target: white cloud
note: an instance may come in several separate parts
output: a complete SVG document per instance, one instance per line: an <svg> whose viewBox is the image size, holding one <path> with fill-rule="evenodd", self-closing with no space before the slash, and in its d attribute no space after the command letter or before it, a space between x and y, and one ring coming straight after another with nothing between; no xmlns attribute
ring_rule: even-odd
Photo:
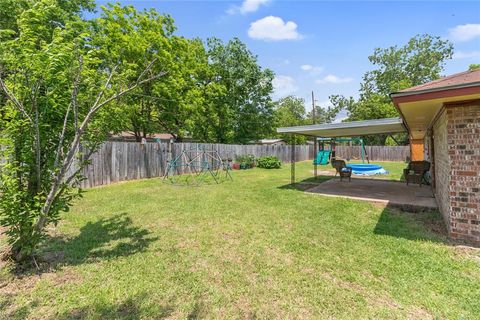
<svg viewBox="0 0 480 320"><path fill-rule="evenodd" d="M244 0L241 6L233 6L229 8L226 12L231 15L238 13L243 14L245 14L257 11L261 5L264 5L271 1L269 0Z"/></svg>
<svg viewBox="0 0 480 320"><path fill-rule="evenodd" d="M480 24L465 24L463 25L459 25L453 28L449 29L449 38L454 41L460 42L464 42L472 40L480 37Z"/></svg>
<svg viewBox="0 0 480 320"><path fill-rule="evenodd" d="M292 21L284 22L282 18L273 16L268 16L266 17L251 23L248 34L251 38L256 39L268 41L293 40L297 40L302 38L302 35L298 33L297 28L297 24Z"/></svg>
<svg viewBox="0 0 480 320"><path fill-rule="evenodd" d="M273 79L272 83L274 88L275 94L275 96L279 97L283 97L291 94L298 90L298 88L295 83L295 81L292 77L284 75L278 75Z"/></svg>
<svg viewBox="0 0 480 320"><path fill-rule="evenodd" d="M343 109L342 109L336 116L332 123L340 123L347 119L348 119L348 114L347 110Z"/></svg>
<svg viewBox="0 0 480 320"><path fill-rule="evenodd" d="M312 72L317 73L323 72L324 68L320 66L315 66L308 64L305 64L300 66L300 68L304 71Z"/></svg>
<svg viewBox="0 0 480 320"><path fill-rule="evenodd" d="M343 78L330 74L323 78L315 81L318 84L323 84L327 83L334 84L339 84L348 83L354 80L352 79L354 78L348 77Z"/></svg>
<svg viewBox="0 0 480 320"><path fill-rule="evenodd" d="M466 51L468 52L462 51L458 51L454 53L453 58L454 59L463 59L480 58L480 51Z"/></svg>

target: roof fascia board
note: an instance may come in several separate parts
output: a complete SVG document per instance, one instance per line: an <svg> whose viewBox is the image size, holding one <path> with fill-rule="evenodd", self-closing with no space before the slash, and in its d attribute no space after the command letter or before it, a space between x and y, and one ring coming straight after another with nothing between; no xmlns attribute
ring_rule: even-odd
<svg viewBox="0 0 480 320"><path fill-rule="evenodd" d="M421 100L427 100L431 99L448 97L458 95L462 95L478 93L478 91L475 91L476 87L480 87L480 82L474 82L470 83L461 85L449 86L437 88L421 90L413 91L391 93L390 96L393 101L400 103L409 102Z"/></svg>

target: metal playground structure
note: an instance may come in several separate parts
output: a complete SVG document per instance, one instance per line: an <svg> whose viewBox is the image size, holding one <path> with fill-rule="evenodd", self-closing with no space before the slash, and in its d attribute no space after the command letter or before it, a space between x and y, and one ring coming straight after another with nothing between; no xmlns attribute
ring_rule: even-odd
<svg viewBox="0 0 480 320"><path fill-rule="evenodd" d="M171 160L167 162L167 167L162 181L178 185L198 185L209 181L218 184L228 180L233 180L230 171L232 170L231 165L232 159L222 159L217 150L196 149L182 150L180 154L176 156Z"/></svg>

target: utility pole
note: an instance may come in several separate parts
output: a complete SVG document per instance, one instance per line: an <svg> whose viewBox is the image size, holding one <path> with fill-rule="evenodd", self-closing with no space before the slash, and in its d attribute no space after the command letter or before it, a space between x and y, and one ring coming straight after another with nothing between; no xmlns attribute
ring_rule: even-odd
<svg viewBox="0 0 480 320"><path fill-rule="evenodd" d="M312 90L312 124L315 124L315 119L316 115L315 104L314 93Z"/></svg>
<svg viewBox="0 0 480 320"><path fill-rule="evenodd" d="M317 179L317 162L316 160L318 151L317 144L317 137L315 136L313 137L314 151L314 156L313 154L314 162L314 178ZM315 125L315 119L316 115L315 104L314 92L312 90L312 124Z"/></svg>

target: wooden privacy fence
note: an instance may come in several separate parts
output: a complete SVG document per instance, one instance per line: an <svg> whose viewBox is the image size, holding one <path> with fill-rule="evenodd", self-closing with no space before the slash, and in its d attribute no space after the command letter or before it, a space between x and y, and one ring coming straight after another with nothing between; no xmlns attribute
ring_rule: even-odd
<svg viewBox="0 0 480 320"><path fill-rule="evenodd" d="M239 145L217 144L185 143L175 143L170 146L168 143L147 143L143 145L133 142L105 142L101 147L91 158L91 164L82 171L85 178L79 186L86 188L124 181L164 176L168 160L173 159L184 150L216 150L222 158L235 160L236 156L250 154L256 157L269 156L275 156L285 163L290 163L292 146L286 145L267 146L263 145ZM370 161L404 161L409 154L409 147L367 146L366 148ZM342 158L361 159L361 149L357 146L336 146L337 156ZM301 161L313 159L313 145L299 145L295 147L295 161ZM70 173L74 172L76 165L70 169Z"/></svg>
<svg viewBox="0 0 480 320"><path fill-rule="evenodd" d="M405 161L410 155L410 146L365 146L366 152L370 161ZM361 146L336 146L336 156L345 159L361 159Z"/></svg>
<svg viewBox="0 0 480 320"><path fill-rule="evenodd" d="M235 160L236 156L251 154L256 157L269 156L276 156L283 162L290 162L292 146L286 145L267 146L261 145L238 145L216 144L184 143L175 143L170 146L168 143L147 143L143 145L133 142L105 142L98 151L93 154L91 158L91 164L85 168L82 173L85 178L80 184L81 188L86 188L114 183L123 181L156 177L162 177L166 170L167 160L173 159L184 150L216 150L223 159L230 159ZM301 161L313 159L313 146L303 145L295 146L295 161ZM78 166L73 165L68 175L73 173Z"/></svg>

